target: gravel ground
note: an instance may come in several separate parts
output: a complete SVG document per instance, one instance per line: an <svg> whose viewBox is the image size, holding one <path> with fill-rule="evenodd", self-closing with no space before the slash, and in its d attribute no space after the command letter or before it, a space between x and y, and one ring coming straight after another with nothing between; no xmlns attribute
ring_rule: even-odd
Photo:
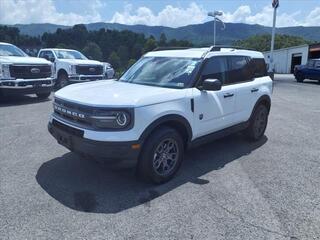
<svg viewBox="0 0 320 240"><path fill-rule="evenodd" d="M135 179L132 170L111 170L107 167L87 160L80 159L55 142L46 129L48 118L52 108L51 101L40 101L30 96L12 98L0 104L0 239L193 239L320 239L320 128L320 85L316 82L296 83L290 75L276 76L272 109L265 137L259 143L248 143L239 135L233 135L191 151L186 154L186 160L176 178L164 185L156 186L143 183Z"/></svg>

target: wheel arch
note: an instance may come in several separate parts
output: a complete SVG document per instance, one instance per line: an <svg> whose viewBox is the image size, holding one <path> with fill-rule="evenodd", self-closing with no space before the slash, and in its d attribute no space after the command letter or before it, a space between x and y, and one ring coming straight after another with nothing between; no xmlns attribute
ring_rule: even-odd
<svg viewBox="0 0 320 240"><path fill-rule="evenodd" d="M147 138L157 129L162 126L167 126L172 128L179 132L183 139L185 144L186 148L191 141L192 137L192 129L190 124L186 118L180 115L176 114L170 114L161 117L152 122L143 132L139 140L143 143L144 143Z"/></svg>
<svg viewBox="0 0 320 240"><path fill-rule="evenodd" d="M68 78L68 73L67 72L64 68L60 68L57 73L58 73L57 76L58 78L61 74L65 74Z"/></svg>
<svg viewBox="0 0 320 240"><path fill-rule="evenodd" d="M269 95L262 95L256 102L253 109L251 113L250 119L251 119L254 112L257 107L261 104L265 105L267 107L268 111L269 112L270 112L271 106L271 99Z"/></svg>

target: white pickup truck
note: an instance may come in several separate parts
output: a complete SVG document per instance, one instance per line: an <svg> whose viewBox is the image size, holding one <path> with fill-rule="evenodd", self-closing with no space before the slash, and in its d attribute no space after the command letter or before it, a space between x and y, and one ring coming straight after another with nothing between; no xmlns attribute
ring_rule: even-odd
<svg viewBox="0 0 320 240"><path fill-rule="evenodd" d="M67 49L47 48L45 49L41 49L38 54L38 58L44 58L52 62L53 62L55 71L56 87L61 88L71 83L87 82L88 81L101 80L106 78L110 78L110 70L113 70L110 64L104 63L97 61L89 59L80 52L75 50ZM108 69L108 75L106 73Z"/></svg>
<svg viewBox="0 0 320 240"><path fill-rule="evenodd" d="M0 95L19 94L36 94L40 98L46 99L50 94L54 83L53 80L53 67L52 63L44 59L34 58L36 57L30 57L17 47L11 44L7 43L0 42Z"/></svg>

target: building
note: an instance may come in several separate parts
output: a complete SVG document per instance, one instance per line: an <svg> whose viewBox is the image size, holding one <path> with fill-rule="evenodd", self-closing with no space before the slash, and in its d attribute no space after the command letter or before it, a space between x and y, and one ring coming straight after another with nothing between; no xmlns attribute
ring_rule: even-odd
<svg viewBox="0 0 320 240"><path fill-rule="evenodd" d="M288 48L280 49L274 51L274 64L275 72L278 73L293 73L294 67L297 65L306 64L308 60L309 59L320 58L320 44L314 44L310 45L306 44L305 45L297 46ZM269 64L270 60L270 51L268 52L264 52L264 55L267 63Z"/></svg>

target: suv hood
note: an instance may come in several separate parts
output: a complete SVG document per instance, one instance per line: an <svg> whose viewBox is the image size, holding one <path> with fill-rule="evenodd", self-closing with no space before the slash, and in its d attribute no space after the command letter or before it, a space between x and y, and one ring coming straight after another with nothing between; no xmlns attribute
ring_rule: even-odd
<svg viewBox="0 0 320 240"><path fill-rule="evenodd" d="M59 59L59 62L62 62L70 64L83 65L104 65L101 62L93 60L85 59L87 60L79 59Z"/></svg>
<svg viewBox="0 0 320 240"><path fill-rule="evenodd" d="M110 80L103 80L99 81L70 85L56 92L55 96L60 99L85 105L101 107L137 107L169 101L177 100L185 97L186 93L185 89L174 89L134 84Z"/></svg>
<svg viewBox="0 0 320 240"><path fill-rule="evenodd" d="M34 57L25 57L7 56L0 56L0 63L4 63L23 64L47 64L51 65L51 62L46 60L46 59Z"/></svg>

